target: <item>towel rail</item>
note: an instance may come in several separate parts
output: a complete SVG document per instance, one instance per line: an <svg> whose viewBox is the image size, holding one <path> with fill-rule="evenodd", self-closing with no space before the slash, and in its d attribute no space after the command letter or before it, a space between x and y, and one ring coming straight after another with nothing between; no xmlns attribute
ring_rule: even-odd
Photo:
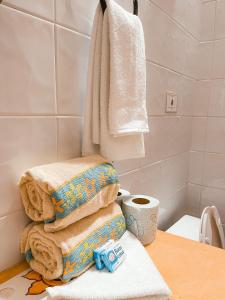
<svg viewBox="0 0 225 300"><path fill-rule="evenodd" d="M138 15L138 0L133 0L133 13L134 15ZM102 9L102 10L104 14L106 7L107 9L107 5L105 0L100 0L100 2Z"/></svg>

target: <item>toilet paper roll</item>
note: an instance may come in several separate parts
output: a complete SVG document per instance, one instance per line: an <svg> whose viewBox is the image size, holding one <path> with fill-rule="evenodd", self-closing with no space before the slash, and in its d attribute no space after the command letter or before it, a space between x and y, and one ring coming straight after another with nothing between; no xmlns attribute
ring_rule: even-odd
<svg viewBox="0 0 225 300"><path fill-rule="evenodd" d="M157 225L157 221L159 205L159 201L152 197L144 195L131 195L126 199L122 201L122 208L126 221L127 229L133 233L142 243L144 245L149 244L154 241L156 233Z"/></svg>
<svg viewBox="0 0 225 300"><path fill-rule="evenodd" d="M124 189L120 189L117 196L116 202L121 206L123 200L125 200L130 196L130 192Z"/></svg>

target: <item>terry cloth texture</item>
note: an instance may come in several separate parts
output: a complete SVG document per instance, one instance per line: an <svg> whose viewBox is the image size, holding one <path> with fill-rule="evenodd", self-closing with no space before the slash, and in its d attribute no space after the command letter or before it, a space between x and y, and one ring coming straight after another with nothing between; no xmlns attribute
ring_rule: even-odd
<svg viewBox="0 0 225 300"><path fill-rule="evenodd" d="M105 270L99 271L94 267L78 278L62 286L58 287L48 288L47 292L49 296L47 299L62 300L76 300L80 299L85 300L110 300L123 299L168 300L170 293L171 293L167 285L159 273L151 259L142 245L134 235L133 236L128 230L119 241L127 256L125 260L113 274Z"/></svg>
<svg viewBox="0 0 225 300"><path fill-rule="evenodd" d="M94 263L93 254L93 250L101 245L105 242L110 239L118 240L124 233L126 229L125 222L122 212L118 204L114 203L105 208L101 209L96 213L85 218L75 223L60 231L52 233L45 233L43 224L37 224L33 223L27 226L24 231L21 238L21 252L25 254L26 259L33 270L39 273L45 278L49 280L60 278L64 281L68 281L72 278L77 277L90 267Z"/></svg>
<svg viewBox="0 0 225 300"><path fill-rule="evenodd" d="M91 42L89 65L88 83L86 104L84 120L83 155L89 155L95 153L99 153L111 160L121 160L142 157L145 155L144 142L144 133L149 131L146 104L146 72L145 49L143 29L140 19L136 16L126 11L113 0L107 0L107 8L103 16L100 4L98 5L94 21Z"/></svg>
<svg viewBox="0 0 225 300"><path fill-rule="evenodd" d="M27 171L22 177L19 184L23 205L28 216L34 221L44 221L44 228L46 232L52 232L60 230L81 219L96 212L101 208L107 206L111 203L116 200L119 187L118 177L116 171L113 166L102 157L97 155L84 157L66 161L45 165L35 167Z"/></svg>

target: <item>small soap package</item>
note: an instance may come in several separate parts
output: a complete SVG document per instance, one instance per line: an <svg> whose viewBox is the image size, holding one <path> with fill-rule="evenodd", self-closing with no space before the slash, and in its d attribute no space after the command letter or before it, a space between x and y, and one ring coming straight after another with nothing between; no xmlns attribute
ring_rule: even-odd
<svg viewBox="0 0 225 300"><path fill-rule="evenodd" d="M100 247L94 250L94 260L96 264L96 268L99 270L105 269L104 268L105 266L102 260L101 259L101 255L106 249L114 244L114 240L111 239L109 240Z"/></svg>
<svg viewBox="0 0 225 300"><path fill-rule="evenodd" d="M118 267L125 259L126 255L123 250L121 245L113 240L109 240L100 247L94 250L94 258L96 265L96 269L100 270L104 269L106 267L109 272L114 272Z"/></svg>
<svg viewBox="0 0 225 300"><path fill-rule="evenodd" d="M107 247L101 254L101 259L104 264L108 270L110 272L114 272L125 259L126 258L126 254L125 254L123 249L119 242L114 242L111 246Z"/></svg>

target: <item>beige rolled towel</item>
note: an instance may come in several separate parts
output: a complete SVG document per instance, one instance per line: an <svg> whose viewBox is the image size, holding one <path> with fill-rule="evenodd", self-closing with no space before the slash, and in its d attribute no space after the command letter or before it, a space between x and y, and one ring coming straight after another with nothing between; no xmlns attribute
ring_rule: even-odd
<svg viewBox="0 0 225 300"><path fill-rule="evenodd" d="M22 177L19 184L23 205L28 216L34 221L44 221L44 228L46 232L54 232L60 230L81 219L96 212L101 208L107 206L111 203L116 200L119 187L118 177L113 166L102 157L98 155L94 155L66 161L45 165L35 167L27 171Z"/></svg>
<svg viewBox="0 0 225 300"><path fill-rule="evenodd" d="M64 281L67 281L78 276L90 267L94 263L93 256L93 250L98 247L111 238L112 239L117 240L122 236L126 229L125 222L122 212L118 204L114 203L105 208L101 209L95 214L89 216L75 223L60 231L53 233L45 233L43 224L37 224L33 223L27 226L24 231L21 238L21 252L25 254L26 258L32 269L39 273L45 278L49 280L60 278Z"/></svg>

